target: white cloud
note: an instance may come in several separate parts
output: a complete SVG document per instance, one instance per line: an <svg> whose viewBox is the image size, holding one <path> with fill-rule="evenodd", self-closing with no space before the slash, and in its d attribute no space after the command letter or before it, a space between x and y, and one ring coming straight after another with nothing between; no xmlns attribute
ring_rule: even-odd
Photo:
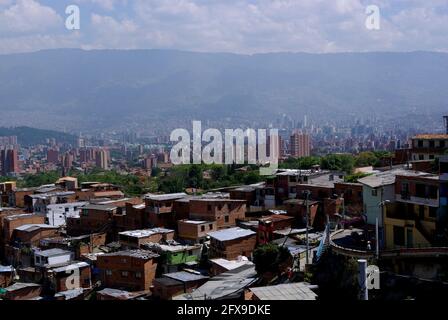
<svg viewBox="0 0 448 320"><path fill-rule="evenodd" d="M444 0L397 0L393 2L385 0L268 0L79 0L73 0L81 6L81 13L84 18L77 46L85 48L168 48L198 51L224 51L244 53L283 51L328 52L349 51L369 51L448 50L448 3ZM16 5L9 5L0 16L0 24L7 33L10 41L14 41L14 32L28 32L32 35L43 30L53 39L60 39L62 48L64 36L54 37L59 27L55 23L60 19L52 8L40 6L36 0L19 0ZM365 28L365 7L371 4L377 4L381 10L381 31L370 31ZM20 14L25 6L27 5L27 14ZM0 0L1 4L10 0ZM15 41L23 41L18 36ZM32 19L38 23L29 23ZM4 26L13 26L6 30Z"/></svg>
<svg viewBox="0 0 448 320"><path fill-rule="evenodd" d="M33 0L18 0L15 4L7 8L0 13L0 29L3 32L18 33L46 31L51 28L55 27L59 24L63 26L61 17L50 7L44 6Z"/></svg>

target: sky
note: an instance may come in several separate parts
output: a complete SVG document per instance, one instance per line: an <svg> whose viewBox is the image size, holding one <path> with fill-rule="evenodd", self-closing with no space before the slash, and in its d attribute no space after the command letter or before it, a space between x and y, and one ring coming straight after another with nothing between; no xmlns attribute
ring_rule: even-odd
<svg viewBox="0 0 448 320"><path fill-rule="evenodd" d="M229 52L249 54L272 52L310 52L314 53L388 51L414 51L419 50L448 52L448 0L229 0L0 0L0 54L17 53L59 48L106 49L173 49L206 52ZM66 8L70 5L77 5L80 13L80 30L70 30L66 28ZM366 12L367 6L377 6L379 15L372 15L372 11ZM374 18L375 29L366 27L366 20Z"/></svg>

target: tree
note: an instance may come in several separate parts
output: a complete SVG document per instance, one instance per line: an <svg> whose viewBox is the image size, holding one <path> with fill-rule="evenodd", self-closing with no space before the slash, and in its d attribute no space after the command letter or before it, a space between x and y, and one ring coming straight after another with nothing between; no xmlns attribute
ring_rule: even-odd
<svg viewBox="0 0 448 320"><path fill-rule="evenodd" d="M355 163L355 160L353 156L349 154L332 154L325 156L321 161L321 165L322 169L341 171L343 171L347 173L351 173L353 171Z"/></svg>
<svg viewBox="0 0 448 320"><path fill-rule="evenodd" d="M324 300L339 300L350 301L357 300L358 296L358 268L356 260L332 253L331 250L328 250L323 253L316 265L312 279L312 283L319 285L319 299Z"/></svg>
<svg viewBox="0 0 448 320"><path fill-rule="evenodd" d="M358 167L375 166L379 165L380 162L379 157L378 157L372 152L368 152L370 151L366 152L362 152L358 154L355 161L355 165Z"/></svg>
<svg viewBox="0 0 448 320"><path fill-rule="evenodd" d="M280 271L280 264L284 263L290 259L291 255L289 251L286 247L271 243L267 243L269 244L262 245L255 249L253 253L255 268L258 274L263 274L267 272L270 272L277 275Z"/></svg>

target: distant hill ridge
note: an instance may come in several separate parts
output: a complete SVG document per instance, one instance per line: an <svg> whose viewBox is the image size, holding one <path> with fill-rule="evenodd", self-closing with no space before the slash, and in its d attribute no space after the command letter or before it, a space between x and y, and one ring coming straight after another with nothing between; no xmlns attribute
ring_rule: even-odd
<svg viewBox="0 0 448 320"><path fill-rule="evenodd" d="M223 53L200 53L169 50L100 50L86 51L75 49L60 49L21 54L0 55L0 125L27 125L52 128L85 126L92 128L112 127L130 119L134 121L148 121L145 117L162 118L180 118L197 115L218 118L232 116L250 119L254 116L270 119L275 115L286 113L293 116L305 113L331 117L349 113L366 115L387 113L391 116L416 109L432 112L446 111L448 96L448 54L431 52L390 53L383 52L319 54L297 53L277 53L246 55Z"/></svg>
<svg viewBox="0 0 448 320"><path fill-rule="evenodd" d="M18 143L23 146L29 146L34 145L41 144L45 143L47 139L55 138L57 142L68 143L74 144L75 140L75 136L66 133L50 130L39 129L22 126L23 127L16 127L10 128L0 127L0 136L17 136Z"/></svg>

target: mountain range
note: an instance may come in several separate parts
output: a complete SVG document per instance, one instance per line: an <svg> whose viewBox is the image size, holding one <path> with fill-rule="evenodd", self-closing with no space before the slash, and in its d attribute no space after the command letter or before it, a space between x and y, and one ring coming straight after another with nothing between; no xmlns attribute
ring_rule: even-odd
<svg viewBox="0 0 448 320"><path fill-rule="evenodd" d="M29 53L0 55L0 126L14 126L23 125L53 129L86 130L96 128L111 128L129 123L135 123L186 118L219 119L225 117L245 119L269 119L283 113L298 116L304 113L323 118L340 117L348 114L393 116L417 110L430 113L445 111L448 98L448 54L431 52L387 53L383 52L363 53L312 54L304 53L278 53L247 55L220 53L204 53L169 50L98 50L59 49Z"/></svg>

